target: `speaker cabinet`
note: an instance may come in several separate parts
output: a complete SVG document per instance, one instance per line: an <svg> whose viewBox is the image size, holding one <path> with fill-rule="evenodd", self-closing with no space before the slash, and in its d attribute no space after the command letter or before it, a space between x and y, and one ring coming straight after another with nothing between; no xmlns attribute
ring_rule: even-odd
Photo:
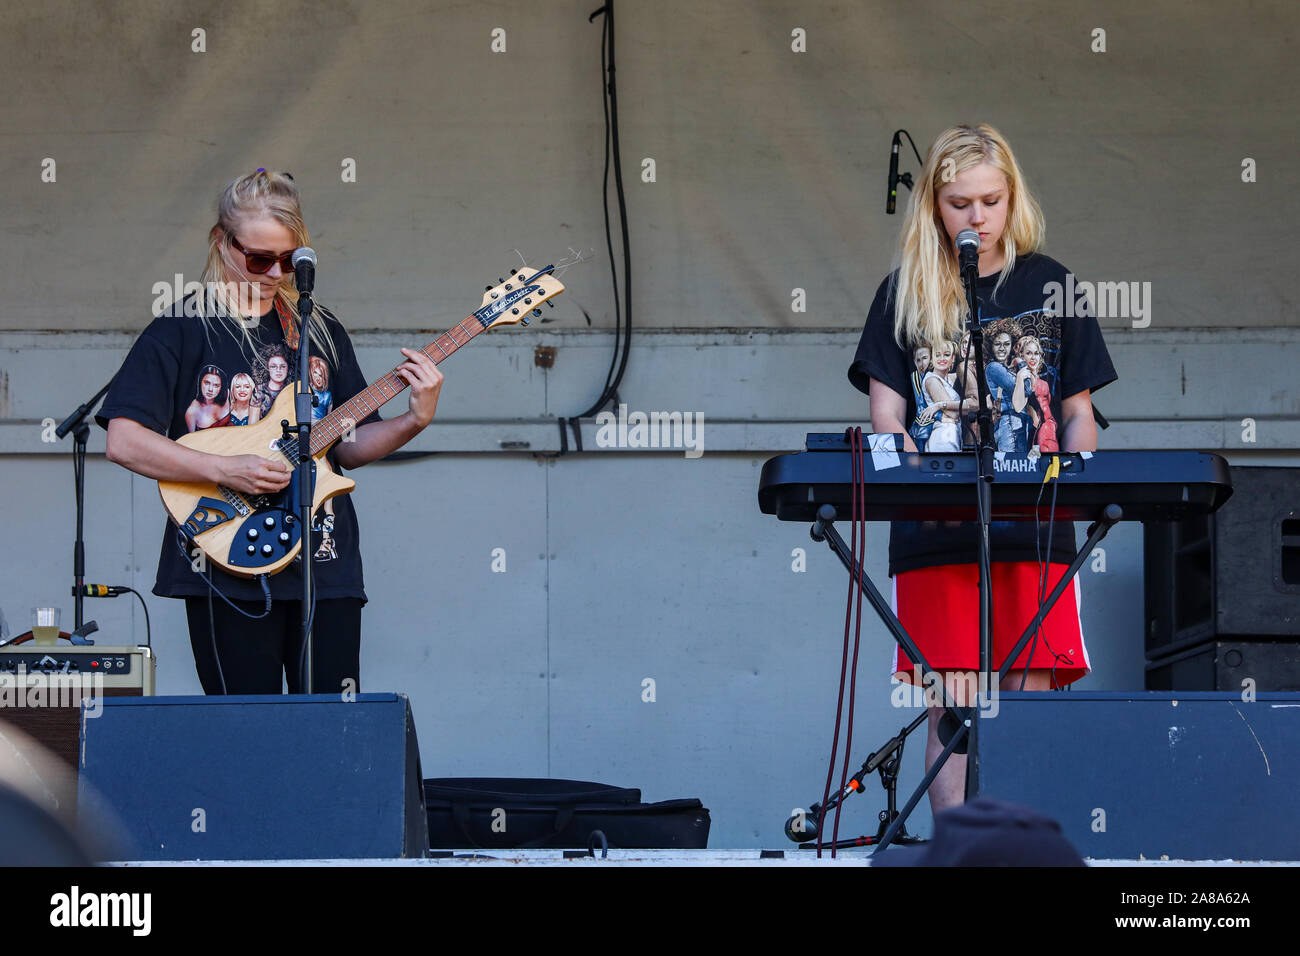
<svg viewBox="0 0 1300 956"><path fill-rule="evenodd" d="M1144 533L1146 648L1150 660L1217 638L1268 638L1293 641L1300 639L1300 469L1272 467L1234 467L1231 471L1234 493L1215 515L1169 523L1146 523Z"/></svg>
<svg viewBox="0 0 1300 956"><path fill-rule="evenodd" d="M118 839L128 844L132 860L350 859L425 856L429 844L418 747L409 702L402 695L366 694L345 702L336 695L105 698L99 717L82 719L79 804L92 812L101 796L126 830Z"/></svg>

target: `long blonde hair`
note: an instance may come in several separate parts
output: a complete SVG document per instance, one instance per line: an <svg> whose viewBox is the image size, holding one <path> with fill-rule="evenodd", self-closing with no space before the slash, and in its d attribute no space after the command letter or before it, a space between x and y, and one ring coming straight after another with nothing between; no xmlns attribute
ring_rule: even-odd
<svg viewBox="0 0 1300 956"><path fill-rule="evenodd" d="M220 299L219 308L204 310L205 326L213 314L238 336L246 356L257 353L247 323L239 321L239 302L230 300L238 272L237 258L244 255L232 246L231 239L244 217L267 215L275 219L293 235L296 246L310 245L310 241L301 210L298 190L289 174L258 169L229 183L219 196L217 207L218 221L209 232L209 248L202 278L202 286ZM307 326L314 354L327 354L334 367L338 365L337 351L324 323L324 314L321 306L313 301L313 310ZM298 292L292 280L278 284L275 299L275 309L296 318L298 314Z"/></svg>
<svg viewBox="0 0 1300 956"><path fill-rule="evenodd" d="M940 134L931 147L909 205L901 234L895 296L894 334L902 348L960 337L967 309L956 256L937 205L937 193L959 173L987 162L1005 176L1008 188L1008 208L1006 224L1000 243L1006 259L996 282L999 288L1014 268L1016 256L1042 250L1046 229L1041 209L1030 192L1009 145L997 130L985 124L951 127Z"/></svg>

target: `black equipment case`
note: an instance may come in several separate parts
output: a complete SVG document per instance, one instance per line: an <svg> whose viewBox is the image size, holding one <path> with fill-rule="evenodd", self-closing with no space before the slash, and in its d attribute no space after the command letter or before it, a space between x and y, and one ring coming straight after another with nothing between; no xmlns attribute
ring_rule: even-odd
<svg viewBox="0 0 1300 956"><path fill-rule="evenodd" d="M437 778L424 780L430 849L587 848L592 846L631 849L663 848L706 849L710 822L709 812L698 799L681 799L642 804L640 790L572 780L527 778Z"/></svg>

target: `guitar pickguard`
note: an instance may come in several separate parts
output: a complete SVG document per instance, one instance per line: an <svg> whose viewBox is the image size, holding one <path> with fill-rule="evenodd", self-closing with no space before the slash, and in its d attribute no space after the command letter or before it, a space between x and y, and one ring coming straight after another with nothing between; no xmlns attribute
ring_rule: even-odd
<svg viewBox="0 0 1300 956"><path fill-rule="evenodd" d="M208 497L202 497L190 515L182 524L191 539L206 531L235 518L236 514L234 508L227 502L218 500Z"/></svg>

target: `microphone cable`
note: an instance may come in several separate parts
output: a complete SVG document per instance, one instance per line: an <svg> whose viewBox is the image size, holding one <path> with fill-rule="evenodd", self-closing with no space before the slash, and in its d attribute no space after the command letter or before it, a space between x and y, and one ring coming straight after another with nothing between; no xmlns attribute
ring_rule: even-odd
<svg viewBox="0 0 1300 956"><path fill-rule="evenodd" d="M1060 460L1058 455L1054 454L1040 487L1035 506L1035 535L1036 553L1039 572L1038 606L1040 610L1044 605L1052 555L1051 551L1059 484ZM1030 644L1026 666L1023 670L1019 690L1023 692L1036 645L1040 637L1048 651L1054 658L1049 677L1049 689L1057 689L1055 675L1057 667L1062 663L1072 667L1073 659L1054 651L1044 632L1045 617L1040 623ZM1040 511L1044 489L1050 481L1052 488L1052 495L1049 509L1046 561L1043 554Z"/></svg>
<svg viewBox="0 0 1300 956"><path fill-rule="evenodd" d="M210 568L206 574L197 571L209 587L208 600L209 636L222 694L227 696L228 690L220 660L215 631L214 607L212 598L214 593L222 599L229 606L240 614L252 620L261 620L270 614L272 602L267 574L255 576L262 588L265 602L264 612L257 615L250 614L237 606L215 585L211 578ZM176 538L177 547L185 561L192 560L183 545L186 540L193 544L193 539L187 537L182 530L178 528Z"/></svg>
<svg viewBox="0 0 1300 956"><path fill-rule="evenodd" d="M114 597L119 596L118 592L130 592L139 600L144 612L146 627L146 647L152 649L151 638L151 627L149 614L146 602L141 594L133 588L125 586L108 586L89 584L84 584L79 588L82 597ZM78 592L74 587L74 596ZM0 646L5 642L0 641Z"/></svg>

